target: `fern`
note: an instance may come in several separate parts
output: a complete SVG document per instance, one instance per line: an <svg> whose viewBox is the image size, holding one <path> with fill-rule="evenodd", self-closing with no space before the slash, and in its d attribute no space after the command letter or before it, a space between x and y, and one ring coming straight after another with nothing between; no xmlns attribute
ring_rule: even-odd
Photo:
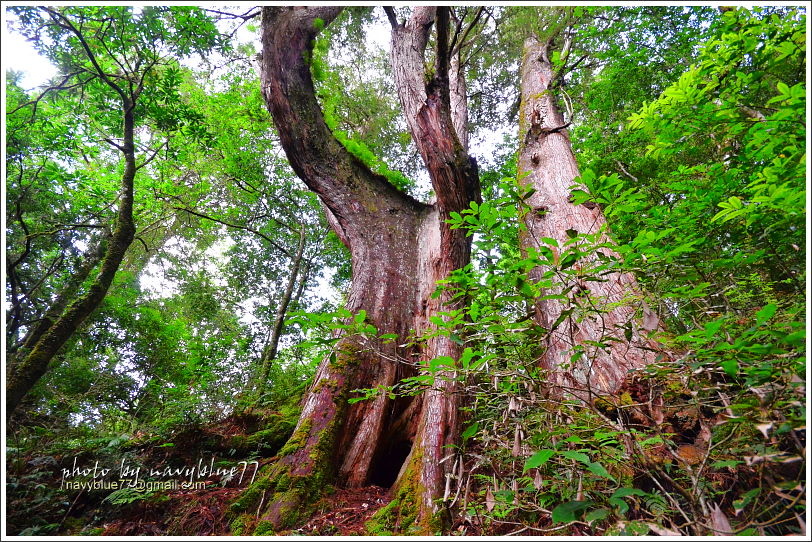
<svg viewBox="0 0 812 542"><path fill-rule="evenodd" d="M146 499L155 493L151 491L141 491L131 488L124 488L111 492L102 502L108 502L114 505L126 505L137 501Z"/></svg>

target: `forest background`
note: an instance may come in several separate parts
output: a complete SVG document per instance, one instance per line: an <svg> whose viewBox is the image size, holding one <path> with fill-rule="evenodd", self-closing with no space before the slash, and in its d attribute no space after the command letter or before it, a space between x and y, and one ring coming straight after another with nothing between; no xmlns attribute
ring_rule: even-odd
<svg viewBox="0 0 812 542"><path fill-rule="evenodd" d="M7 534L443 533L470 534L799 534L805 531L805 461L807 284L807 25L805 9L788 5L745 8L617 6L287 9L163 7L8 7L9 24L57 68L53 79L38 89L24 88L21 74L8 71L5 88L6 530ZM248 460L263 466L254 483L210 476L202 490L67 490L59 473L73 462L175 467L214 455L223 469ZM356 506L364 521L348 524L336 510Z"/></svg>

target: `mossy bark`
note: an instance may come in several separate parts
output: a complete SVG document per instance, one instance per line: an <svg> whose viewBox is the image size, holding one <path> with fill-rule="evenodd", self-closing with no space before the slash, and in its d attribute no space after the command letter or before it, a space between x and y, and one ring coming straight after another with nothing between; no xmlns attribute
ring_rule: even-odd
<svg viewBox="0 0 812 542"><path fill-rule="evenodd" d="M135 235L135 224L133 219L134 183L137 168L136 164L134 135L135 129L134 111L137 93L127 94L105 76L101 77L121 96L121 111L123 119L123 144L119 146L125 167L121 180L115 228L106 244L99 271L84 293L68 303L67 296L57 296L54 306L45 314L46 318L35 327L34 333L27 338L26 343L8 362L6 377L6 418L10 419L18 405L29 391L47 371L50 363L79 327L103 301L114 278ZM88 262L80 268L80 272L89 274L98 262L93 250L86 255Z"/></svg>
<svg viewBox="0 0 812 542"><path fill-rule="evenodd" d="M409 122L422 130L412 135L425 141L420 146L439 200L435 205L424 204L403 193L346 150L328 129L315 96L308 60L316 32L335 18L341 8L267 8L263 9L261 78L263 95L293 169L324 204L330 224L351 252L353 279L346 306L353 314L363 310L379 334L396 334L401 340L387 343L364 335L341 336L336 351L319 366L311 389L307 392L298 426L261 485L250 489L235 505L235 514L262 503L261 517L276 529L292 526L329 483L353 488L369 483L375 465L393 460L388 454L388 440L415 442L421 452L408 460L408 471L415 473L417 482L398 481L398 485L415 494L415 525L424 525L437 512L435 501L442 496L446 466L439 461L456 437L456 395L444 379L439 391L413 400L391 400L385 392L373 399L348 405L351 389L388 387L421 369L421 364L442 354L456 357L458 346L445 337L432 338L423 349L403 345L411 333L431 330L430 316L450 307L450 294L432 297L438 280L469 263L470 241L461 230L451 230L446 221L452 211L460 212L480 196L476 166L456 135L450 105L447 57L421 95L423 106ZM455 73L455 86L461 78Z"/></svg>

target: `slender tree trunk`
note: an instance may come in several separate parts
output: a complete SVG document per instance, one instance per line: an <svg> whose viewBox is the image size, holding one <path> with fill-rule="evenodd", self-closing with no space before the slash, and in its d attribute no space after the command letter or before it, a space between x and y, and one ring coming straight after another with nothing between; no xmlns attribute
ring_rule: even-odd
<svg viewBox="0 0 812 542"><path fill-rule="evenodd" d="M31 326L22 340L8 349L7 354L16 355L18 350L23 349L30 351L39 340L48 330L64 311L69 303L74 300L82 285L103 258L111 233L107 232L102 234L83 256L82 260L75 273L68 278L66 283L59 292L36 325Z"/></svg>
<svg viewBox="0 0 812 542"><path fill-rule="evenodd" d="M82 323L102 302L135 235L135 227L132 214L133 209L134 181L136 170L134 138L135 125L133 112L134 104L130 99L124 99L122 104L124 120L124 139L121 148L125 166L122 178L116 226L109 241L98 273L86 292L71 304L49 325L45 322L36 329L39 336L30 348L22 347L8 363L6 384L6 415L8 420L22 399L47 370L49 363Z"/></svg>
<svg viewBox="0 0 812 542"><path fill-rule="evenodd" d="M440 355L456 357L457 345L443 338L430 339L423 351L414 346L401 346L414 329L419 333L430 329L429 318L448 302L447 296L431 299L437 281L469 261L470 241L444 223L450 212L467 207L472 194L478 195L477 172L455 135L450 114L447 65L441 70L445 89L427 95L423 80L416 91L424 97L415 109L404 108L416 141L425 137L424 156L438 195L437 205L425 205L404 194L348 153L327 128L316 100L307 59L317 31L316 17L329 25L341 8L267 8L263 9L261 78L263 95L292 168L324 204L330 224L352 253L352 282L346 308L352 312L366 311L366 319L382 334L395 333L401 340L385 342L363 334L340 334L336 349L318 368L312 388L306 393L301 417L291 439L281 451L265 485L272 493L263 517L278 528L293 523L297 510L316 497L326 483L357 487L372 482L391 484L397 475L399 488L408 488L411 520L423 525L436 510L434 499L442 496L447 466L439 464L456 434L456 400L452 382L440 379L436 388L413 401L389 399L388 394L349 405L347 401L351 389L387 387L420 369L421 363ZM424 22L426 35L433 21L433 12ZM434 81L431 89L443 85L443 81Z"/></svg>
<svg viewBox="0 0 812 542"><path fill-rule="evenodd" d="M619 387L629 371L654 361L655 347L643 334L657 327L656 315L650 314L641 301L636 279L631 273L611 273L601 277L606 281L583 281L577 273L553 279L564 282L543 293L565 295L568 300L539 298L535 304L535 318L538 324L547 329L558 323L548 334L539 362L541 366L550 371L553 383L569 390L577 396L589 399L593 393L611 393ZM553 85L554 72L548 57L547 45L531 37L525 42L521 73L520 144L518 171L521 182L536 191L527 199L530 209L524 219L526 228L520 240L526 253L544 247L550 248L558 260L572 234L588 234L604 231L604 240L609 233L600 208L594 204L578 205L571 203L571 187L579 173L564 119L556 104ZM596 261L595 256L584 256L570 270L586 269ZM531 278L542 280L547 269L540 267L532 271ZM574 348L583 348L583 355L573 363ZM602 248L603 254L618 256L607 249ZM587 341L601 342L605 346L596 346ZM556 240L553 245L542 238ZM646 329L641 328L641 322L646 322ZM645 314L638 313L642 305Z"/></svg>
<svg viewBox="0 0 812 542"><path fill-rule="evenodd" d="M269 339L263 350L260 361L261 371L258 386L260 396L264 390L270 373L271 365L277 354L279 343L283 329L285 317L294 295L295 290L301 274L304 274L301 269L304 253L306 237L305 225L301 224L298 246L292 262L286 287L278 304ZM301 287L297 293L301 296Z"/></svg>

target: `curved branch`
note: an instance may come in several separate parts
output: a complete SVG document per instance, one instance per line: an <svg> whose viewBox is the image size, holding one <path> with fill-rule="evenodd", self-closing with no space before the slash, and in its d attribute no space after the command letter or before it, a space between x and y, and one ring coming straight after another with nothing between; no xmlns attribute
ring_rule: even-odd
<svg viewBox="0 0 812 542"><path fill-rule="evenodd" d="M412 137L430 174L441 213L458 212L468 207L471 201L479 201L479 182L475 161L469 157L465 145L467 134L461 138L458 132L465 132L467 121L463 121L464 100L459 100L459 94L464 85L458 60L451 62L448 53L448 8L416 7L408 21L392 31L391 59L398 93ZM426 76L424 62L424 56L431 27L436 15L438 29L435 73L429 82L425 83ZM452 67L457 107L456 113L452 111L449 71Z"/></svg>
<svg viewBox="0 0 812 542"><path fill-rule="evenodd" d="M261 238L289 258L293 259L294 255L284 247L263 233L248 226L231 223L184 207L175 206L174 209L186 212L186 213L235 229L247 231Z"/></svg>
<svg viewBox="0 0 812 542"><path fill-rule="evenodd" d="M293 169L308 187L315 192L329 209L347 235L350 245L365 235L364 228L385 209L413 214L419 212L424 206L393 186L382 176L375 173L349 152L334 136L326 124L316 97L308 60L312 53L312 42L323 24L329 24L341 11L341 7L312 7L294 8L264 7L262 14L262 35L261 80L263 97L276 125L281 144Z"/></svg>
<svg viewBox="0 0 812 542"><path fill-rule="evenodd" d="M389 21L392 28L397 28L399 25L394 8L390 6L383 6L383 9Z"/></svg>

